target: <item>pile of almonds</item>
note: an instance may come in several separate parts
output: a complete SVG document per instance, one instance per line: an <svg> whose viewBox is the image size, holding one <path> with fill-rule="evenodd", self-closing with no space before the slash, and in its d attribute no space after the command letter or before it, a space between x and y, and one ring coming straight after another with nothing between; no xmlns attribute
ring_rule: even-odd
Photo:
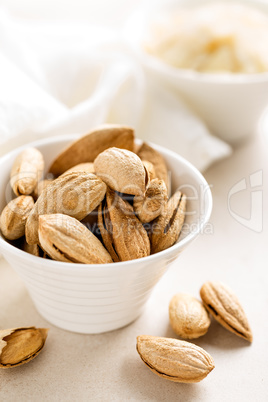
<svg viewBox="0 0 268 402"><path fill-rule="evenodd" d="M197 338L203 335L207 332L210 325L210 321L209 312L222 325L227 329L246 340L252 343L252 333L244 311L238 299L231 289L222 283L214 281L204 283L200 291L200 295L203 303L192 296L188 294L180 293L175 295L171 300L169 306L169 317L171 326L176 334L183 338L190 339ZM197 346L192 343L175 339L153 336L143 335L137 337L137 350L144 363L156 374L163 378L176 382L190 383L202 381L215 367L212 357L202 348Z"/></svg>
<svg viewBox="0 0 268 402"><path fill-rule="evenodd" d="M1 213L0 222L1 232L7 240L15 242L27 252L39 256L65 262L94 264L124 261L141 258L168 248L178 240L184 222L186 207L186 196L177 190L168 201L169 188L167 167L162 155L149 145L145 143L138 147L134 143L134 133L131 128L117 125L99 127L72 143L57 157L49 168L49 175L44 177L45 168L43 155L35 148L27 148L17 156L11 171L10 184L16 197L10 201Z"/></svg>

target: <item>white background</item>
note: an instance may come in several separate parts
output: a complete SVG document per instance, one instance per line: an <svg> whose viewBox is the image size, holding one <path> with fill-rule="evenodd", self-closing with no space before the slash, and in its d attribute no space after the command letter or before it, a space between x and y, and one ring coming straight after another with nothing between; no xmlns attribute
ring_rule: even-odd
<svg viewBox="0 0 268 402"><path fill-rule="evenodd" d="M125 17L129 15L138 5L142 3L142 0L0 0L0 4L8 9L14 15L21 17L27 18L55 20L59 19L67 21L81 21L93 23L103 23L103 24L115 27L119 23L123 22Z"/></svg>

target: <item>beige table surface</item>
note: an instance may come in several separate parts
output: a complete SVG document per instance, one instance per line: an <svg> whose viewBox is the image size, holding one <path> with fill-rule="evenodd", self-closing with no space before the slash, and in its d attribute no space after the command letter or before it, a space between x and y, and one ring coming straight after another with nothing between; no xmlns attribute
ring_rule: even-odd
<svg viewBox="0 0 268 402"><path fill-rule="evenodd" d="M210 233L201 235L171 267L155 288L144 313L136 322L120 330L100 335L81 335L60 330L47 322L38 314L22 282L5 261L0 260L0 328L32 325L51 328L44 351L32 362L21 367L0 371L0 401L183 401L267 401L268 319L268 271L267 267L268 255L267 201L268 187L267 179L268 125L265 132L255 136L247 143L239 147L230 158L216 164L204 174L212 187L214 207L210 223ZM200 287L204 281L218 279L232 287L241 300L253 330L254 340L252 345L230 333L213 321L207 334L195 342L207 350L214 358L216 367L212 373L199 384L176 384L157 377L141 361L135 349L136 336L142 334L174 337L168 321L168 304L172 295L180 291L188 292L198 297ZM228 194L235 184L245 179L249 188L232 195L229 210L227 205ZM263 172L263 184L250 190L248 177L257 172ZM247 225L257 226L250 229L237 221L237 216L250 219L250 210L254 219L247 221ZM253 191L263 196L263 208L254 202ZM255 223L263 222L261 233L253 230L260 230Z"/></svg>
<svg viewBox="0 0 268 402"><path fill-rule="evenodd" d="M231 157L212 166L204 175L212 187L214 207L210 222L210 233L202 234L182 255L172 266L156 287L142 316L134 323L120 330L100 335L81 335L60 330L47 322L38 314L22 282L5 261L0 259L0 328L34 325L51 329L43 352L29 364L13 369L0 371L0 401L147 401L216 402L225 401L266 401L268 393L267 368L268 354L268 226L268 184L267 180L268 150L268 123L266 129L238 148ZM231 286L241 300L253 330L254 340L251 345L227 331L213 321L207 335L194 342L205 348L214 358L216 367L212 373L199 384L176 384L157 377L140 360L135 347L137 335L144 334L173 337L168 320L168 306L170 298L177 292L188 292L198 297L200 287L204 281L218 279ZM84 14L86 1L77 0L77 5L82 5L84 19L115 25L123 20L140 0L126 2L118 0L109 3L102 0L94 3L89 1L91 14ZM33 18L50 15L50 10L44 7L44 1L38 2L31 0L3 0L2 3L10 6L11 11L24 17L29 15ZM79 20L78 8L70 1L64 2L69 7L56 6L55 1L50 0L45 3L59 15L70 20L70 15ZM228 209L228 196L236 184L245 180L247 189L233 194ZM262 178L262 184L250 190L250 176L257 172L257 178ZM263 208L260 202L260 194L263 200Z"/></svg>

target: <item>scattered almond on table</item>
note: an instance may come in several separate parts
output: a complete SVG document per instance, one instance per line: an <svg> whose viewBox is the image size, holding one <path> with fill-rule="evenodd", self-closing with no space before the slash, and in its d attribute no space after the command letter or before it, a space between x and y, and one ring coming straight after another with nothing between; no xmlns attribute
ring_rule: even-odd
<svg viewBox="0 0 268 402"><path fill-rule="evenodd" d="M227 286L220 282L215 282L211 281L204 284L201 289L200 293L203 303L191 295L184 293L179 293L173 296L169 305L169 314L170 324L175 333L183 338L194 339L206 334L210 325L210 321L209 312L220 323L226 328L232 332L248 341L252 342L252 333L245 314L240 303L235 295ZM204 349L189 342L170 338L160 337L145 335L137 336L137 343L136 348L142 360L154 373L163 378L176 382L188 383L201 381L213 370L215 366L212 358Z"/></svg>
<svg viewBox="0 0 268 402"><path fill-rule="evenodd" d="M0 330L0 368L9 368L16 367L23 364L27 363L36 357L40 353L44 346L47 337L48 329L31 327L26 327L24 328L16 328L12 329Z"/></svg>
<svg viewBox="0 0 268 402"><path fill-rule="evenodd" d="M207 333L211 321L207 310L202 303L194 297L188 294L180 293L175 295L171 300L169 306L169 318L171 326L175 333L181 337L187 339L192 339L197 338Z"/></svg>
<svg viewBox="0 0 268 402"><path fill-rule="evenodd" d="M212 357L203 349L189 342L168 338L142 335L137 337L137 350L142 360L154 373L163 378L176 382L190 383L202 381L215 367Z"/></svg>
<svg viewBox="0 0 268 402"><path fill-rule="evenodd" d="M223 283L214 281L204 283L200 291L200 295L204 304L213 317L224 327L238 336L250 342L253 340L253 335L244 311L238 299L232 290Z"/></svg>

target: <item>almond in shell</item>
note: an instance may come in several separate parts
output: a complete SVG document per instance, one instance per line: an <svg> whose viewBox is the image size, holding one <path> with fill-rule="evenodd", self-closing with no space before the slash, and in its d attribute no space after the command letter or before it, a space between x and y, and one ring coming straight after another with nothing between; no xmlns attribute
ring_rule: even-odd
<svg viewBox="0 0 268 402"><path fill-rule="evenodd" d="M133 207L135 212L139 218L142 223L146 223L150 222L159 216L163 210L167 200L167 190L164 180L154 179L148 185L144 196L135 196L133 202Z"/></svg>
<svg viewBox="0 0 268 402"><path fill-rule="evenodd" d="M163 211L158 218L154 221L152 226L151 241L152 253L156 253L166 249L172 246L178 239L185 219L186 205L186 196L179 191L176 191L166 204Z"/></svg>
<svg viewBox="0 0 268 402"><path fill-rule="evenodd" d="M43 215L39 217L39 238L42 249L53 259L59 261L72 263L101 264L111 263L112 259L107 251L93 233L90 232L84 225L74 218L61 214L53 214L51 215Z"/></svg>
<svg viewBox="0 0 268 402"><path fill-rule="evenodd" d="M28 253L36 256L41 257L43 256L43 252L39 246L38 244L29 245L25 240L22 247L24 251Z"/></svg>
<svg viewBox="0 0 268 402"><path fill-rule="evenodd" d="M43 174L44 170L44 160L42 155L40 151L35 148L27 148L18 155L14 162L11 170L10 179L10 184L14 192L17 196L22 195L30 195L34 190L38 182L41 178Z"/></svg>
<svg viewBox="0 0 268 402"><path fill-rule="evenodd" d="M73 172L84 172L93 173L95 172L94 167L94 166L93 162L90 162L86 163L81 163L77 165L76 165L64 172L61 176L66 175Z"/></svg>
<svg viewBox="0 0 268 402"><path fill-rule="evenodd" d="M124 200L116 193L108 188L106 196L106 204L99 208L98 223L104 244L115 262L120 261L125 261L144 257L150 255L150 243L147 233L142 224L135 215L132 207L128 202Z"/></svg>
<svg viewBox="0 0 268 402"><path fill-rule="evenodd" d="M142 162L147 173L147 175L149 178L148 182L149 181L150 181L156 178L154 165L150 162L145 160L142 160Z"/></svg>
<svg viewBox="0 0 268 402"><path fill-rule="evenodd" d="M99 154L97 158L95 159L94 164L96 175L102 179L110 188L118 192L134 195L140 195L144 193L146 188L148 178L143 164L139 157L134 153L127 150L112 147Z"/></svg>
<svg viewBox="0 0 268 402"><path fill-rule="evenodd" d="M137 337L137 350L142 360L150 369L152 371L159 376L174 382L191 383L198 382L204 379L215 367L212 357L202 348L188 342L175 339L143 335Z"/></svg>
<svg viewBox="0 0 268 402"><path fill-rule="evenodd" d="M212 315L223 327L250 342L252 342L253 338L252 332L245 313L238 299L231 289L222 283L217 281L207 281L202 287L200 291L200 295L205 306Z"/></svg>
<svg viewBox="0 0 268 402"><path fill-rule="evenodd" d="M110 125L101 126L94 129L89 134L85 135L72 143L55 159L50 168L49 171L56 176L58 176L74 166L82 163L93 162L97 156L107 148L114 147L127 149L133 152L134 144L134 132L132 128L119 125Z"/></svg>
<svg viewBox="0 0 268 402"><path fill-rule="evenodd" d="M183 293L179 293L174 295L170 302L169 307L169 320L172 328L176 334L183 338L190 339L197 338L206 334L210 325L210 320L209 315L206 309L202 303L194 297L188 294Z"/></svg>
<svg viewBox="0 0 268 402"><path fill-rule="evenodd" d="M144 142L139 149L138 148L137 155L141 158L139 159L145 160L153 164L155 173L155 178L161 179L165 182L167 189L169 188L168 171L166 163L162 155L148 144Z"/></svg>
<svg viewBox="0 0 268 402"><path fill-rule="evenodd" d="M38 227L39 223L38 219L40 215L48 214L61 213L74 217L79 220L81 220L97 207L105 196L107 185L99 178L93 174L84 172L74 172L64 176L60 177L54 180L41 194L35 204L27 220L25 233L27 243L32 244L38 243Z"/></svg>
<svg viewBox="0 0 268 402"><path fill-rule="evenodd" d="M1 231L5 237L9 240L15 240L21 238L25 233L25 227L27 218L31 211L34 206L34 199L30 196L26 196L22 195L10 201L6 206L2 212L0 218L0 227Z"/></svg>
<svg viewBox="0 0 268 402"><path fill-rule="evenodd" d="M43 190L46 189L47 186L51 184L53 180L51 179L46 179L39 181L39 182L35 188L32 194L34 200L37 200Z"/></svg>

